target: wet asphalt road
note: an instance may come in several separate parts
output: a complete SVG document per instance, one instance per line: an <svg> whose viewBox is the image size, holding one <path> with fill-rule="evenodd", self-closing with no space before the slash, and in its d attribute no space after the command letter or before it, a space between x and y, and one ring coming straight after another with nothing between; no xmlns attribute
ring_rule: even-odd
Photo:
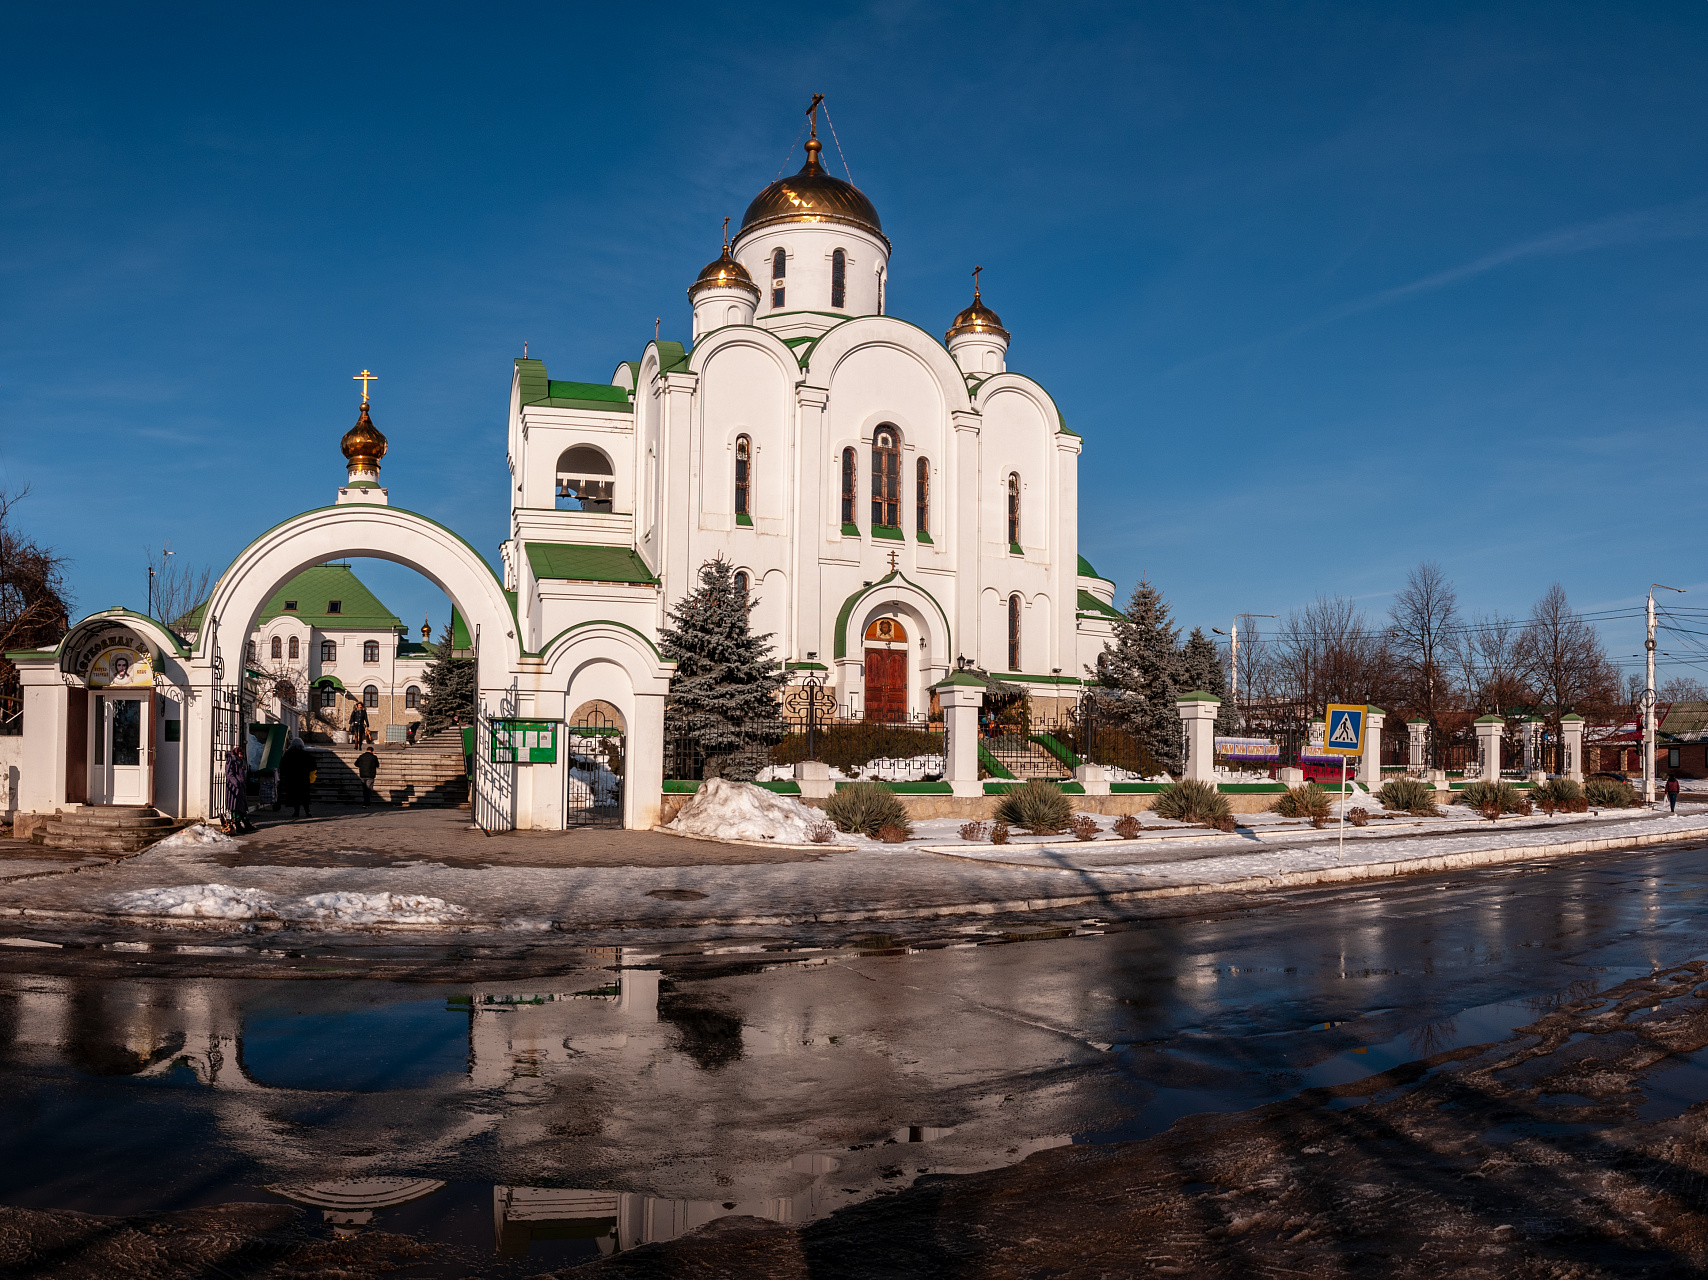
<svg viewBox="0 0 1708 1280"><path fill-rule="evenodd" d="M598 1188L645 1198L652 1220L690 1224L729 1211L810 1217L930 1172L969 1171L1008 1162L1041 1145L1141 1137L1192 1111L1238 1110L1461 1045L1500 1039L1558 998L1708 953L1708 850L1661 849L1274 896L1204 901L1202 914L1081 924L1082 936L1002 944L969 932L962 943L905 954L837 950L779 964L773 958L730 956L709 971L696 946L620 957L567 958L561 975L511 984L0 976L0 1202L113 1213L272 1197L266 1186L382 1176L445 1179L439 1199L379 1210L375 1222L456 1246L448 1273L530 1274L590 1253L588 1241L539 1245L503 1264L492 1255L492 1186Z"/></svg>

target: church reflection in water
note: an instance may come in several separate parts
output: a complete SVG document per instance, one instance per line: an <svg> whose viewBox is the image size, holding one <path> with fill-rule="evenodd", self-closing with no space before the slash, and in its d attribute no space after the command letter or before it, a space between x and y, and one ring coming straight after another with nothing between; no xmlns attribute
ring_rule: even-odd
<svg viewBox="0 0 1708 1280"><path fill-rule="evenodd" d="M418 1202L428 1215L449 1184L424 1174L466 1165L471 1142L500 1149L500 1169L526 1173L520 1181L551 1183L550 1169L593 1144L624 1151L638 1167L660 1168L680 1154L685 1136L716 1146L726 1125L741 1125L739 1104L722 1095L698 1094L700 1132L666 1113L719 1063L780 1053L789 1039L716 1016L685 1024L677 1012L660 1017L660 973L649 954L612 950L590 955L564 991L481 986L451 991L373 983L106 981L33 977L8 983L9 1059L96 1080L154 1081L186 1087L247 1167L265 1170L264 1191L317 1210L335 1233L361 1231ZM498 1254L517 1258L542 1241L585 1241L604 1254L674 1237L726 1215L747 1215L782 1223L804 1222L898 1184L877 1182L868 1157L844 1172L850 1148L809 1149L788 1157L731 1157L726 1199L681 1198L594 1187L501 1184L492 1187L493 1241ZM579 1131L554 1128L555 1107L587 1098L586 1080L633 1080L632 1106L650 1114L652 1140L629 1146L607 1112ZM952 1130L914 1125L875 1143L897 1149L942 1139ZM1006 1147L986 1168L1068 1140L1049 1137Z"/></svg>

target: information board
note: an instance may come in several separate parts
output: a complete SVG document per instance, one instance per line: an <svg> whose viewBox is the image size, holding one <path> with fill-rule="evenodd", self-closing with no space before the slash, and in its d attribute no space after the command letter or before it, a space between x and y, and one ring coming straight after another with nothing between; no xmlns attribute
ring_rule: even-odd
<svg viewBox="0 0 1708 1280"><path fill-rule="evenodd" d="M494 763L512 764L557 763L557 721L509 719L493 719L491 725L490 760Z"/></svg>

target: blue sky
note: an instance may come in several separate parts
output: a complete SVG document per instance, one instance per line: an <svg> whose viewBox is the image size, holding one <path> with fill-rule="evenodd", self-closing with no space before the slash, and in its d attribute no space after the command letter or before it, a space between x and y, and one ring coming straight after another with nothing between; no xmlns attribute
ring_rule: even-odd
<svg viewBox="0 0 1708 1280"><path fill-rule="evenodd" d="M25 526L69 555L79 611L142 601L145 543L220 567L262 528L332 497L357 396L350 374L371 367L393 501L451 524L492 557L505 522L504 419L510 362L525 339L556 376L603 379L652 335L687 337L686 284L717 249L718 226L785 166L809 94L826 92L842 150L895 245L889 309L939 332L966 300L971 263L985 265L986 297L1014 334L1009 364L1043 382L1084 437L1081 547L1124 595L1141 571L1162 586L1183 622L1225 627L1233 612L1284 613L1320 592L1350 594L1378 613L1418 559L1439 559L1471 611L1522 612L1555 579L1582 610L1628 609L1655 579L1708 594L1695 543L1708 334L1708 10L1698 3L1316 4L609 6L10 6L0 25L0 484L32 484ZM406 620L446 608L429 584L391 566L363 573ZM1604 630L1616 658L1640 652L1640 629L1619 621Z"/></svg>

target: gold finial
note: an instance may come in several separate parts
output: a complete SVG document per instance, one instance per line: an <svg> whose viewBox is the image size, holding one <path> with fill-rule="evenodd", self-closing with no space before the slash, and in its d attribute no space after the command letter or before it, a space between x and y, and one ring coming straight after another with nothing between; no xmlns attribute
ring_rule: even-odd
<svg viewBox="0 0 1708 1280"><path fill-rule="evenodd" d="M655 344L659 339L659 331L661 323L661 318L655 318Z"/></svg>
<svg viewBox="0 0 1708 1280"><path fill-rule="evenodd" d="M528 342L526 339L524 342L524 359L528 359Z"/></svg>
<svg viewBox="0 0 1708 1280"><path fill-rule="evenodd" d="M824 98L823 93L815 93L807 111L811 121L811 135L805 146L808 157L808 169L817 169L819 165L819 155L822 150L822 145L817 138L816 129L816 119L817 111Z"/></svg>
<svg viewBox="0 0 1708 1280"><path fill-rule="evenodd" d="M980 286L979 277L982 270L982 266L975 265L971 273L975 284L975 303L980 302Z"/></svg>
<svg viewBox="0 0 1708 1280"><path fill-rule="evenodd" d="M729 253L729 245L728 226L731 220L729 216L723 217L723 251L726 257Z"/></svg>
<svg viewBox="0 0 1708 1280"><path fill-rule="evenodd" d="M373 375L365 368L357 375L353 375L352 380L363 382L362 395L362 404L367 404L369 400L368 383L377 379L377 375Z"/></svg>
<svg viewBox="0 0 1708 1280"><path fill-rule="evenodd" d="M424 614L424 618L421 630L422 639L424 643L428 641L431 634L430 627L427 615Z"/></svg>

